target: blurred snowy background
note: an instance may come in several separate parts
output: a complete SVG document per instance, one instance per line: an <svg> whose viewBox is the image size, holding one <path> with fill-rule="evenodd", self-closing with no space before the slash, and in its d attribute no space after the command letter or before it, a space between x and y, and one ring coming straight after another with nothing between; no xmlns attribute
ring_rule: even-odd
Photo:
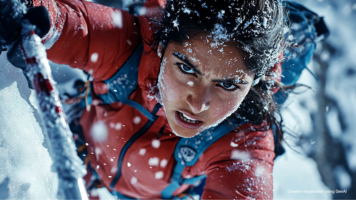
<svg viewBox="0 0 356 200"><path fill-rule="evenodd" d="M356 73L356 0L297 0L302 4L322 16L330 29L331 35L325 43L318 45L313 61L309 67L318 77L318 82L308 71L304 70L299 82L311 86L311 90L303 89L303 93L290 96L282 112L287 130L290 134L285 135L286 142L284 146L287 152L275 160L274 171L274 199L356 199ZM6 51L0 57L0 199L49 199L56 191L56 175L51 172L50 167L52 162L49 156L44 137L40 128L38 116L33 99L33 90L29 89L21 70L13 67L6 61ZM58 84L60 90L72 85L74 78L83 75L80 71L70 69L68 66L62 66L52 63L53 75ZM101 189L96 192L103 199L114 199L105 189ZM100 3L118 7L123 5L112 0L94 0ZM347 190L347 193L328 193L329 190L336 192L336 190Z"/></svg>

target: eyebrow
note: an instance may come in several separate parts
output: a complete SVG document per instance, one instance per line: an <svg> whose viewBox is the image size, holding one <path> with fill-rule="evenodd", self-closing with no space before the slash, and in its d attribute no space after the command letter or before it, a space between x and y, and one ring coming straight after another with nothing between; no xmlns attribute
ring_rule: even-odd
<svg viewBox="0 0 356 200"><path fill-rule="evenodd" d="M197 69L197 67L192 64L184 55L178 52L173 52L172 55L173 55L177 58L184 62L191 67L194 71L200 75L204 75L201 71ZM249 84L248 82L244 80L240 80L239 78L228 78L226 79L215 79L211 81L214 82L225 82L237 84Z"/></svg>
<svg viewBox="0 0 356 200"><path fill-rule="evenodd" d="M179 59L184 62L192 68L196 73L200 75L204 75L201 71L197 69L197 67L192 64L185 56L185 55L182 54L177 52L173 52L172 54Z"/></svg>
<svg viewBox="0 0 356 200"><path fill-rule="evenodd" d="M237 84L242 84L246 85L244 84L249 84L247 81L238 79L230 78L228 79L215 79L211 81L214 82L225 82Z"/></svg>

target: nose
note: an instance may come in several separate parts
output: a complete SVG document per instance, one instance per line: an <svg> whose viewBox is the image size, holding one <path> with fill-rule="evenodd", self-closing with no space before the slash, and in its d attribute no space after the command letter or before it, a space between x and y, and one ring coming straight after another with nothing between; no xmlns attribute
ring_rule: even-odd
<svg viewBox="0 0 356 200"><path fill-rule="evenodd" d="M187 96L186 101L194 114L197 114L209 109L211 100L210 98L210 94L209 90L203 90L198 88L197 90L194 90Z"/></svg>

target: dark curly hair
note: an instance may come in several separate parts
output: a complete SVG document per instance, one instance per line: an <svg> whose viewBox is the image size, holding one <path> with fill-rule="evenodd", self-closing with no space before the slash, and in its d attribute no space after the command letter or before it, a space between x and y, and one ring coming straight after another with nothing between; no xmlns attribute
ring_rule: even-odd
<svg viewBox="0 0 356 200"><path fill-rule="evenodd" d="M234 118L242 119L254 125L260 125L258 130L265 131L273 127L274 133L277 137L279 146L283 138L282 119L278 109L273 99L271 90L280 87L275 74L270 70L273 66L281 61L281 57L285 44L284 33L286 26L284 19L285 12L280 0L168 0L166 5L159 17L150 18L152 24L157 30L154 35L149 41L153 51L156 51L159 45L163 46L162 54L170 42L172 42L183 45L183 43L194 37L204 35L209 39L212 46L223 45L225 41L234 44L243 52L245 64L249 70L255 73L255 77L254 84L236 112L226 119L232 125L237 128L234 122Z"/></svg>

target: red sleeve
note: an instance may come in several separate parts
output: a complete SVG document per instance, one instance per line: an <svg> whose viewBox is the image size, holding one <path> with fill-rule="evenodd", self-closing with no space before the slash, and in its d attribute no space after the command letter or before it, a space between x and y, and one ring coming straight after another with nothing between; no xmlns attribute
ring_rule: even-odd
<svg viewBox="0 0 356 200"><path fill-rule="evenodd" d="M205 172L207 176L206 184L203 191L202 199L273 199L273 159L275 155L274 150L273 131L268 131L266 132L251 132L245 136L241 137L234 137L239 139L230 139L223 141L225 145L224 150L227 145L233 146L227 151L221 153L209 161ZM226 144L229 140L233 143Z"/></svg>
<svg viewBox="0 0 356 200"><path fill-rule="evenodd" d="M82 69L87 72L91 72L95 81L100 81L110 78L123 64L133 52L140 42L139 27L136 18L124 11L89 2L78 0L38 0L34 2L34 6L44 5L50 13L51 28L50 32L43 38L47 50L48 58L52 61L61 64L66 64L72 67Z"/></svg>

